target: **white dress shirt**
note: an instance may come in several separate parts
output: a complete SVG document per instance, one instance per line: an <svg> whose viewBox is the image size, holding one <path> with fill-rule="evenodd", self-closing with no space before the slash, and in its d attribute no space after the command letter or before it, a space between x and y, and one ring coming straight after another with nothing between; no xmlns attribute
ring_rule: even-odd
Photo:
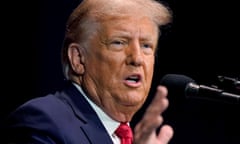
<svg viewBox="0 0 240 144"><path fill-rule="evenodd" d="M99 118L103 124L108 133L112 140L114 144L120 144L120 140L116 135L115 133L114 133L116 129L117 129L120 124L119 122L114 120L110 117L98 106L89 99L86 95L82 89L78 84L74 83L73 82L74 87L75 85L76 87L84 97L90 104L93 109L94 109L97 114Z"/></svg>

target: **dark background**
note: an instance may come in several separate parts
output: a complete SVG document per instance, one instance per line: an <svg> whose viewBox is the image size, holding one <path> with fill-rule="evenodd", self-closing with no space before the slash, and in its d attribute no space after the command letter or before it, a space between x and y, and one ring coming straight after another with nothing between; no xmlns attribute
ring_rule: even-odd
<svg viewBox="0 0 240 144"><path fill-rule="evenodd" d="M65 23L69 14L80 0L38 0L33 2L25 1L12 1L2 4L5 10L2 12L1 25L1 39L2 43L1 52L1 73L2 77L1 94L1 121L14 109L21 104L29 99L51 93L59 89L63 86L64 79L62 73L60 59L60 51L64 34ZM211 2L204 0L200 1L184 0L165 0L173 12L173 23L164 29L163 37L160 38L159 44L159 48L153 84L149 97L145 105L139 111L136 115L132 123L133 126L138 122L154 94L156 86L164 75L170 73L181 74L186 75L194 79L197 83L207 85L217 84L217 75L222 75L235 78L240 77L239 48L239 9L236 1L211 0ZM240 112L239 105L228 103L211 101L190 99L186 100L183 96L176 92L170 91L169 95L170 105L168 110L164 112L165 123L171 124L175 130L175 134L171 143L198 144L239 144L240 142L240 120L239 116Z"/></svg>

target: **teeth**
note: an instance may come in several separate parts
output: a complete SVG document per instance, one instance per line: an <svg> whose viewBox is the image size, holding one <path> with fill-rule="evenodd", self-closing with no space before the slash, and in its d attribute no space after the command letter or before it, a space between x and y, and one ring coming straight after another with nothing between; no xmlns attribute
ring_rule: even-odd
<svg viewBox="0 0 240 144"><path fill-rule="evenodd" d="M126 80L132 83L136 83L136 81L134 80Z"/></svg>
<svg viewBox="0 0 240 144"><path fill-rule="evenodd" d="M131 79L138 79L138 76L130 76Z"/></svg>
<svg viewBox="0 0 240 144"><path fill-rule="evenodd" d="M137 83L139 80L139 76L135 75L128 77L127 80L128 81L132 83Z"/></svg>

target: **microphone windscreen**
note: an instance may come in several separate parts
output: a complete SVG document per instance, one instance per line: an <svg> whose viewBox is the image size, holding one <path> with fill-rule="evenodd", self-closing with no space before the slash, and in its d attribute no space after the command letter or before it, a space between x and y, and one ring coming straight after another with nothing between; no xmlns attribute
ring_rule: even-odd
<svg viewBox="0 0 240 144"><path fill-rule="evenodd" d="M160 85L163 85L167 87L168 91L169 94L173 94L185 96L185 90L187 85L191 82L195 83L195 81L191 78L187 76L179 74L166 74L165 77L164 75L160 81Z"/></svg>

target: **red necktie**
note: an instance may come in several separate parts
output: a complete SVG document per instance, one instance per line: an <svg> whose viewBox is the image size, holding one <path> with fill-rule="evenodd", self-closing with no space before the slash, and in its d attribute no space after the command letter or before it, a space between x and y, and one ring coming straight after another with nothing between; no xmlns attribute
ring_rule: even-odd
<svg viewBox="0 0 240 144"><path fill-rule="evenodd" d="M130 127L127 123L121 123L119 127L117 128L115 132L117 136L121 139L121 144L132 144L133 140L133 136L132 131Z"/></svg>

